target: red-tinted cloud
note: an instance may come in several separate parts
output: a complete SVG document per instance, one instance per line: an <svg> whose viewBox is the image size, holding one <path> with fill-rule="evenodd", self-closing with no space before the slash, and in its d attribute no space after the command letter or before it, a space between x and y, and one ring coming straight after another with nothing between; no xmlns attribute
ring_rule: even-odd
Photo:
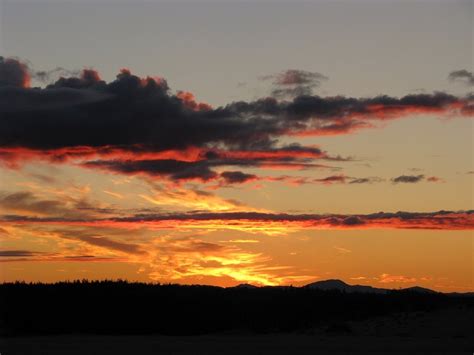
<svg viewBox="0 0 474 355"><path fill-rule="evenodd" d="M191 110L196 111L208 111L212 110L212 106L206 103L201 103L197 102L195 96L191 92L183 91L179 91L176 96L180 99L181 99L185 107Z"/></svg>
<svg viewBox="0 0 474 355"><path fill-rule="evenodd" d="M319 179L314 179L315 182L329 185L332 184L342 183L346 183L348 177L342 174L338 175L334 175Z"/></svg>
<svg viewBox="0 0 474 355"><path fill-rule="evenodd" d="M280 138L290 135L309 135L346 134L358 129L376 126L376 122L422 114L435 114L439 116L472 116L473 97L459 97L443 93L407 95L402 97L378 96L370 98L356 98L339 96L327 97L300 95L289 101L279 101L274 98L268 98L247 102L241 101L214 108L196 101L193 94L182 91L175 94L171 93L164 79L153 77L140 78L124 68L117 76L116 80L106 83L95 70L85 69L79 77L61 78L45 88L28 88L26 84L27 75L26 66L12 59L2 59L3 80L4 84L0 93L0 148L26 148L40 150L86 147L102 148L111 147L123 149L132 146L146 146L154 151L179 150L192 146L199 147L219 146L227 150L257 151L274 147Z"/></svg>
<svg viewBox="0 0 474 355"><path fill-rule="evenodd" d="M221 180L242 182L221 175L222 170L234 172L239 168L289 169L303 169L329 166L316 162L320 159L340 162L348 159L332 156L315 146L281 145L279 141L287 136L311 135L347 134L359 129L377 126L377 122L424 114L440 116L472 116L473 96L460 97L444 93L407 95L399 98L384 95L366 98L335 96L298 95L290 100L281 100L271 97L248 102L240 101L214 108L207 104L197 102L193 94L185 91L171 92L166 81L160 77L137 77L128 69L122 69L114 81L105 82L95 69L85 69L77 76L63 77L44 88L31 88L26 84L29 79L28 66L15 59L2 58L0 64L0 160L9 168L19 168L23 162L41 160L53 163L68 163L118 174L141 175L180 182L191 181L207 182ZM300 71L288 71L273 79L282 86L311 83L322 78L320 74ZM357 183L343 175L334 175L321 179L314 179L311 183ZM410 182L404 177L398 177L393 182Z"/></svg>
<svg viewBox="0 0 474 355"><path fill-rule="evenodd" d="M428 182L441 183L445 182L445 180L439 177L435 176L429 176L431 177L427 177L426 181L427 179Z"/></svg>
<svg viewBox="0 0 474 355"><path fill-rule="evenodd" d="M160 229L189 229L238 230L251 233L274 234L284 234L288 232L304 229L415 229L442 230L474 230L474 211L439 211L426 213L408 212L386 213L382 212L365 215L349 215L331 214L327 215L305 214L294 215L286 214L250 212L208 213L194 213L151 215L142 215L117 218L80 220L76 219L56 218L37 218L21 216L5 216L1 219L1 223L28 224L50 224L86 226L97 226L115 228L135 229L139 228Z"/></svg>
<svg viewBox="0 0 474 355"><path fill-rule="evenodd" d="M30 88L31 77L27 65L14 58L5 58L0 55L0 87L6 86L22 88Z"/></svg>

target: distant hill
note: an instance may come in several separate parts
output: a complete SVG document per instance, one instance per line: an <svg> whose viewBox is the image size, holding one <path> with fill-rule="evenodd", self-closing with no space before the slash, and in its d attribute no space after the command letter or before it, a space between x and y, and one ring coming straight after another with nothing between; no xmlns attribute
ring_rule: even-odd
<svg viewBox="0 0 474 355"><path fill-rule="evenodd" d="M312 289L317 290L329 291L330 290L338 290L343 291L347 293L364 293L383 294L387 294L395 289L376 288L371 286L359 285L350 285L341 280L335 279L319 281L303 286L303 287ZM402 289L398 289L395 291L408 292L412 292L430 294L437 294L438 292L430 289L417 286Z"/></svg>
<svg viewBox="0 0 474 355"><path fill-rule="evenodd" d="M350 285L340 280L336 279L327 280L319 281L303 286L306 288L317 290L327 291L332 290L337 290L342 291L348 293L362 293L385 294L391 290L379 288L375 288L371 286L357 285Z"/></svg>
<svg viewBox="0 0 474 355"><path fill-rule="evenodd" d="M234 286L234 288L247 289L255 289L259 287L246 283L241 283L243 284L240 284L236 286Z"/></svg>
<svg viewBox="0 0 474 355"><path fill-rule="evenodd" d="M394 291L401 292L410 292L424 294L440 294L440 292L418 286L415 286L402 289L390 289L380 288L364 285L351 285L339 279L331 279L327 280L317 281L298 288L305 288L313 290L326 291L339 291L347 293L380 294L387 294ZM230 288L245 289L258 289L260 287L245 283L232 287ZM278 289L276 288L283 289L287 288L290 286L271 286L271 288Z"/></svg>
<svg viewBox="0 0 474 355"><path fill-rule="evenodd" d="M411 287L407 288L401 290L404 291L408 291L413 292L424 293L435 294L439 292L430 289L417 286L413 286L415 287Z"/></svg>

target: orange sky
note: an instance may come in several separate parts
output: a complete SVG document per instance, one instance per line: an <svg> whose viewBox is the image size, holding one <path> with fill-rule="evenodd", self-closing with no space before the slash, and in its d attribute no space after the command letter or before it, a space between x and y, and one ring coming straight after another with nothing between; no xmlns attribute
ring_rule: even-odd
<svg viewBox="0 0 474 355"><path fill-rule="evenodd" d="M121 69L115 79L106 80L93 68L77 73L62 73L47 85L39 81L40 73L24 59L0 57L0 281L52 281L79 279L123 279L156 282L196 283L228 286L243 283L259 285L301 285L318 280L337 278L349 283L395 288L417 285L442 291L473 291L473 214L472 95L433 91L395 96L380 94L364 97L317 94L313 92L329 78L317 72L289 69L259 78L268 86L268 94L253 100L208 104L189 91L174 90L163 77L134 75L131 69ZM451 72L452 83L469 89L472 73Z"/></svg>

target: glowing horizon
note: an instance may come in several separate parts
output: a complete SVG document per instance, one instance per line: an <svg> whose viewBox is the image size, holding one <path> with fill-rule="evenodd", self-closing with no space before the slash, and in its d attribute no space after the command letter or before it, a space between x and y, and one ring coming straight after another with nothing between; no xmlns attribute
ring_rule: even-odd
<svg viewBox="0 0 474 355"><path fill-rule="evenodd" d="M104 42L111 41L110 51L54 54L36 46L17 26L31 27L24 4L6 1L5 44L0 56L0 281L20 280L50 282L71 279L121 279L150 282L199 283L226 286L247 283L258 285L300 285L329 278L386 288L420 286L442 291L473 291L474 167L472 140L474 111L472 60L465 28L470 24L461 15L473 6L460 0L455 6L419 4L407 11L408 4L370 5L386 22L387 43L382 34L364 28L367 4L349 5L357 19L348 19L355 31L335 30L322 14L335 21L345 14L325 3L270 6L273 18L284 18L301 24L274 38L262 29L277 26L266 17L263 4L192 5L152 3L134 8L124 4L113 7L75 3L71 7L84 10L93 5L97 13L83 34L72 19L71 28L59 27L43 41L51 47L73 33L84 46L93 30ZM439 39L440 53L460 52L459 58L440 57L419 61L431 55L430 48L416 48L391 17L398 12L413 14L405 18L419 44L439 40L430 20L449 12L459 20L450 31L452 42ZM134 25L155 12L164 23L150 21L142 39L136 29L125 27L138 39L116 47L102 20L110 12L129 18ZM52 14L68 16L70 9L59 3L56 8L45 2L37 10L39 29ZM261 28L252 39L234 29L233 13L247 14L250 28ZM173 48L197 28L208 29L200 47ZM165 35L163 26L180 13L188 19L181 30ZM258 48L257 38L269 44L254 61L248 59L247 48ZM150 46L153 33L161 36L162 56ZM213 9L228 21L228 29L210 15L202 9ZM363 35L379 45L375 49L369 41L354 49L352 42ZM128 33L114 22L110 24L120 39ZM398 52L407 55L399 62L392 60ZM349 52L356 59L341 64ZM312 13L321 20L316 22L304 12ZM359 74L357 62L366 70ZM315 59L309 62L305 50Z"/></svg>

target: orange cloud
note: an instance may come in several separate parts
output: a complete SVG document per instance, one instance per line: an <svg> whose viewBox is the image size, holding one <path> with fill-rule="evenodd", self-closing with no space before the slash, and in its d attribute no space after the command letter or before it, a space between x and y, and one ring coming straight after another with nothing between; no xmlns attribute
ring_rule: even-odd
<svg viewBox="0 0 474 355"><path fill-rule="evenodd" d="M413 277L409 277L401 275L392 275L384 273L380 275L379 280L380 283L413 283L417 281L417 279Z"/></svg>
<svg viewBox="0 0 474 355"><path fill-rule="evenodd" d="M431 177L427 177L427 181L432 182L438 183L442 183L446 181L445 180L439 177L435 176L429 176Z"/></svg>
<svg viewBox="0 0 474 355"><path fill-rule="evenodd" d="M172 280L177 281L202 277L231 278L239 283L244 282L259 285L277 285L312 280L315 276L307 275L295 275L289 266L270 266L271 258L258 253L244 251L234 246L225 246L221 244L211 243L195 238L180 238L165 236L154 239L148 249L149 253L148 263L143 266L142 270L149 273L149 277L153 280L158 281Z"/></svg>
<svg viewBox="0 0 474 355"><path fill-rule="evenodd" d="M222 198L209 192L193 189L186 189L175 186L171 188L161 187L154 185L155 194L151 196L143 194L139 195L139 197L155 205L185 209L214 211L218 212L233 211L240 211L244 209L249 209L255 211L259 211L259 209L249 207L235 200Z"/></svg>
<svg viewBox="0 0 474 355"><path fill-rule="evenodd" d="M19 147L13 148L0 148L0 160L6 167L17 169L25 162L38 160L53 163L78 163L89 160L100 158L111 160L119 160L123 161L130 160L174 160L188 162L193 162L202 160L206 150L196 147L189 147L178 150L174 149L155 152L137 145L125 149L113 147L92 147L84 146L64 148L40 150Z"/></svg>
<svg viewBox="0 0 474 355"><path fill-rule="evenodd" d="M57 228L49 226L36 226L24 225L17 233L33 233L36 237L48 240L48 251L10 250L0 250L0 262L19 262L23 261L46 262L121 262L138 265L140 273L145 273L150 280L162 282L187 282L201 278L231 279L235 283L250 283L258 285L277 285L312 280L315 276L297 274L291 266L275 265L270 257L256 252L246 251L231 243L216 243L189 236L169 235L145 235L143 230L130 232L123 230L119 231L101 226L72 226ZM133 243L129 240L133 234Z"/></svg>
<svg viewBox="0 0 474 355"><path fill-rule="evenodd" d="M52 224L86 226L100 226L114 228L133 229L144 228L152 230L205 230L209 231L220 230L232 230L255 234L276 235L284 235L295 231L309 229L322 229L326 230L337 229L415 229L438 230L474 230L474 211L455 212L449 211L441 211L425 213L406 212L388 213L378 213L367 215L297 215L254 212L225 212L191 213L152 215L141 215L108 219L93 219L85 220L58 218L36 218L24 216L4 216L1 223L28 224Z"/></svg>
<svg viewBox="0 0 474 355"><path fill-rule="evenodd" d="M185 107L193 111L208 111L213 109L211 105L207 104L208 103L197 102L195 96L191 92L183 91L178 91L176 95L183 103Z"/></svg>
<svg viewBox="0 0 474 355"><path fill-rule="evenodd" d="M29 88L31 81L31 76L29 70L28 65L19 61L18 59L14 58L5 58L2 56L0 56L0 86L8 86L24 88Z"/></svg>

